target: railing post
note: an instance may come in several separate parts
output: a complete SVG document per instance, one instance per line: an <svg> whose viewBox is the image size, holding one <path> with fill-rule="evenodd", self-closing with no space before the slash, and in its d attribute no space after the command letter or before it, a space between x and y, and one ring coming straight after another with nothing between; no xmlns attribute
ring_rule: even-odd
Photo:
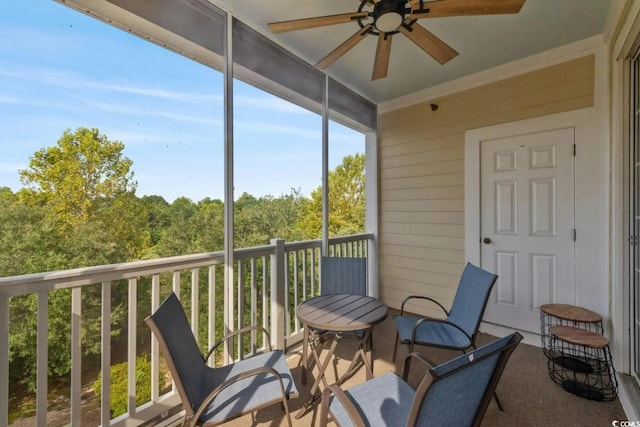
<svg viewBox="0 0 640 427"><path fill-rule="evenodd" d="M366 240L367 244L367 273L368 295L377 298L379 297L378 274L378 261L377 246L375 236Z"/></svg>
<svg viewBox="0 0 640 427"><path fill-rule="evenodd" d="M270 303L271 307L271 323L270 334L273 347L277 349L285 349L285 295L286 291L285 274L285 252L284 239L277 238L270 241L274 247L274 251L271 257L271 299Z"/></svg>

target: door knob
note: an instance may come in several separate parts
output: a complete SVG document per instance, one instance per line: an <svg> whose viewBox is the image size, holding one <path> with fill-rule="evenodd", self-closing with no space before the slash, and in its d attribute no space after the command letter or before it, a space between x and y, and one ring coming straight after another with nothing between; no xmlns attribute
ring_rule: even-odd
<svg viewBox="0 0 640 427"><path fill-rule="evenodd" d="M487 237L486 236L483 240L483 243L488 244L492 243L491 242L491 239Z"/></svg>

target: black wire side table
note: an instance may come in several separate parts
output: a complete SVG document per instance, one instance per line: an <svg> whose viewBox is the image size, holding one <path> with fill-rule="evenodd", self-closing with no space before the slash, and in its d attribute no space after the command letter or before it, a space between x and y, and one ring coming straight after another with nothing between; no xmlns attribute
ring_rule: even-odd
<svg viewBox="0 0 640 427"><path fill-rule="evenodd" d="M541 320L541 334L542 348L545 355L549 358L552 347L552 339L548 329L553 326L570 326L583 329L594 332L603 336L603 329L602 316L596 312L577 306L565 304L545 304L540 306Z"/></svg>
<svg viewBox="0 0 640 427"><path fill-rule="evenodd" d="M602 316L595 312L584 308L565 304L545 304L540 307L541 317L541 336L543 352L547 358L548 373L553 381L567 391L583 398L599 401L611 401L617 397L618 385L609 347L609 340L603 334L603 327Z"/></svg>
<svg viewBox="0 0 640 427"><path fill-rule="evenodd" d="M553 381L567 391L584 398L599 401L613 401L617 396L618 385L609 348L609 339L600 334L587 330L570 326L550 326L551 345L550 356L548 360L548 370Z"/></svg>

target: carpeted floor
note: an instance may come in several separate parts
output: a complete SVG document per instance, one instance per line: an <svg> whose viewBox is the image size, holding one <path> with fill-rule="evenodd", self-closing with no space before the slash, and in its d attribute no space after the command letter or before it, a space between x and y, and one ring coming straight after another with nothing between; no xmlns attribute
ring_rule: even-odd
<svg viewBox="0 0 640 427"><path fill-rule="evenodd" d="M547 361L540 348L521 343L512 355L497 389L498 394L504 408L504 413L499 410L493 400L489 406L482 426L611 426L613 420L626 420L627 418L618 400L611 402L597 402L578 397L565 391L551 380L547 372ZM391 370L401 372L401 363L406 351L405 345L399 350L397 364L391 361L395 337L395 329L391 316L396 312L391 312L386 320L374 328L374 375L378 376ZM249 415L235 420L227 425L234 426L287 426L286 419L278 404ZM309 378L307 385L303 387L301 379L300 352L289 355L289 362L297 385L301 392L300 398L290 401L290 409L294 416L309 396L309 391L313 378ZM344 338L339 346L337 353L340 358L337 372L344 372L350 361L355 347L354 339ZM424 347L416 348L432 360L439 363L456 356L460 353ZM319 405L316 405L299 419L292 416L294 426L318 426ZM345 389L366 379L363 367L343 385ZM497 338L481 333L478 339L478 346ZM329 383L333 382L333 372L328 375ZM421 374L417 371L416 378ZM452 421L452 426L457 425Z"/></svg>

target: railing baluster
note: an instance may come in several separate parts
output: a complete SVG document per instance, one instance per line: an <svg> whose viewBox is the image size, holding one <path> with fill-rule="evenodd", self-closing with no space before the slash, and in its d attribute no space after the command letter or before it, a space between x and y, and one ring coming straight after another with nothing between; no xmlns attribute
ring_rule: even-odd
<svg viewBox="0 0 640 427"><path fill-rule="evenodd" d="M127 411L130 416L136 414L136 353L137 331L137 279L133 278L128 280L128 339L127 346L128 374L128 396Z"/></svg>
<svg viewBox="0 0 640 427"><path fill-rule="evenodd" d="M180 271L173 271L172 274L172 290L176 295L179 300L180 298L180 280L181 276ZM175 382L172 377L172 390L173 392L177 392Z"/></svg>
<svg viewBox="0 0 640 427"><path fill-rule="evenodd" d="M71 289L71 426L81 426L81 365L81 322L82 290L79 286Z"/></svg>
<svg viewBox="0 0 640 427"><path fill-rule="evenodd" d="M299 279L298 281L299 275L299 267L298 252L297 250L293 252L293 272L292 270L294 285L294 308L299 302ZM297 316L294 316L294 330L297 331L301 328Z"/></svg>
<svg viewBox="0 0 640 427"><path fill-rule="evenodd" d="M317 294L316 285L316 259L317 261L316 253L316 249L311 249L311 295L312 297L316 295Z"/></svg>
<svg viewBox="0 0 640 427"><path fill-rule="evenodd" d="M47 402L48 380L48 292L39 292L37 295L38 301L37 308L37 363L36 367L37 371L36 378L36 426L47 426Z"/></svg>
<svg viewBox="0 0 640 427"><path fill-rule="evenodd" d="M216 309L215 311L216 303L216 268L214 264L208 268L208 344L208 348L212 347L216 340L216 326L215 317ZM215 364L215 354L212 354L208 362L209 365L213 367Z"/></svg>
<svg viewBox="0 0 640 427"><path fill-rule="evenodd" d="M284 270L284 288L285 326L285 331L284 329L285 336L291 336L290 300L290 294L289 290L290 278L290 268L291 258L290 253L286 252L284 255L286 262L286 264L278 267Z"/></svg>
<svg viewBox="0 0 640 427"><path fill-rule="evenodd" d="M244 286L244 267L243 260L238 260L237 263L237 293L238 297L237 302L237 329L243 328L244 324L244 303L245 299ZM237 353L236 357L240 360L244 358L244 353L243 336L238 334L237 341Z"/></svg>
<svg viewBox="0 0 640 427"><path fill-rule="evenodd" d="M110 405L111 397L110 393L111 365L111 282L103 282L101 288L101 371L102 375L101 382L101 426L108 426L111 418L110 413Z"/></svg>
<svg viewBox="0 0 640 427"><path fill-rule="evenodd" d="M151 336L151 353L150 357L151 367L151 402L157 402L159 399L159 343L153 334L149 332ZM151 313L154 313L159 308L160 302L160 275L155 273L152 277L151 292Z"/></svg>
<svg viewBox="0 0 640 427"><path fill-rule="evenodd" d="M228 328L228 333L235 331L233 321L234 317L235 303L236 293L234 289L234 284L232 280L228 288L226 283L224 284L225 290L228 294L228 302L227 309L229 318L228 322L224 321L225 328ZM234 346L233 339L224 343L225 364L229 363L235 359L234 350ZM234 265L230 266L232 272L234 271ZM229 274L233 275L233 273ZM225 330L225 334L227 333Z"/></svg>
<svg viewBox="0 0 640 427"><path fill-rule="evenodd" d="M172 275L172 289L173 291L176 295L179 300L180 298L180 280L181 274L180 276L180 271L174 271Z"/></svg>
<svg viewBox="0 0 640 427"><path fill-rule="evenodd" d="M250 271L251 279L251 324L252 326L257 324L257 279L256 274L257 262L256 258L252 257L251 260L251 273ZM257 352L257 342L256 331L252 329L251 336L251 353L254 354Z"/></svg>
<svg viewBox="0 0 640 427"><path fill-rule="evenodd" d="M303 295L302 299L305 300L308 298L308 287L307 272L308 260L307 256L308 252L306 249L302 249L302 263L303 285L302 289L303 291Z"/></svg>
<svg viewBox="0 0 640 427"><path fill-rule="evenodd" d="M199 269L192 269L191 272L191 326L192 330L197 342L200 343L199 336Z"/></svg>
<svg viewBox="0 0 640 427"><path fill-rule="evenodd" d="M9 313L9 297L6 296L0 292L0 426L8 426L9 400L9 322L10 318Z"/></svg>
<svg viewBox="0 0 640 427"><path fill-rule="evenodd" d="M267 258L263 256L262 259L262 268L263 272L262 277L262 326L266 329L268 329L268 316L269 308L267 302L267 291L268 269L268 262ZM263 333L262 341L263 339L263 347L266 347L266 337Z"/></svg>

